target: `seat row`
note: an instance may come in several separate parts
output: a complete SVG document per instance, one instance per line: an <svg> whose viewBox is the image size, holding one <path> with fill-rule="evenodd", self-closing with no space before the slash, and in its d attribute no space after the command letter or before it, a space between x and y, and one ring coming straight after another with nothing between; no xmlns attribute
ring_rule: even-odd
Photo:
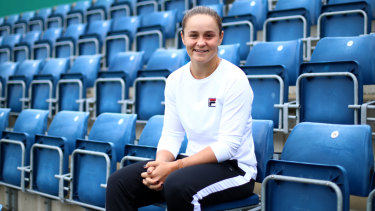
<svg viewBox="0 0 375 211"><path fill-rule="evenodd" d="M18 116L12 131L4 130L0 142L1 149L0 164L0 185L58 200L64 203L70 203L97 210L105 210L105 191L107 179L116 169L117 162L121 162L121 167L140 160L154 159L157 145L163 125L163 116L153 116L143 130L139 140L134 143L136 115L105 113L100 115L95 121L87 138L85 138L87 128L88 112L61 111L53 119L47 131L48 111L27 109ZM283 149L280 160L273 160L273 123L269 120L253 120L253 135L258 167L257 182L262 183L261 205L264 210L287 209L291 206L300 209L327 210L349 210L349 195L368 196L373 187L373 170L374 166L370 126L364 125L347 125L316 123L302 123L297 125L289 136ZM204 208L206 210L220 210L248 208L259 206L259 196L255 194L245 199L212 205ZM7 127L9 109L0 109L1 114L0 123L3 128ZM186 141L181 147L180 153L185 151ZM369 197L369 206L373 205Z"/></svg>

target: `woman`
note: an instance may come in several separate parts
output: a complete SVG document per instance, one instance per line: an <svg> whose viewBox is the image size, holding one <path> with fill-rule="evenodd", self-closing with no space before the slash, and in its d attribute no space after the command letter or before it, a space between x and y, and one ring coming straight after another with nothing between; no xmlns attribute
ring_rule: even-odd
<svg viewBox="0 0 375 211"><path fill-rule="evenodd" d="M135 210L139 207L159 202L166 201L169 211L194 210L200 210L202 206L244 198L252 194L256 173L256 161L252 136L252 128L251 107L253 94L246 76L238 67L225 60L218 57L218 47L221 43L224 35L222 30L221 19L214 10L204 7L195 7L187 12L183 20L181 36L191 60L192 61L174 72L168 77L165 90L165 111L163 132L159 142L155 161L145 162L140 162L125 167L116 172L109 178L106 197L106 207L107 211ZM188 139L187 156L178 156L179 149L186 133Z"/></svg>

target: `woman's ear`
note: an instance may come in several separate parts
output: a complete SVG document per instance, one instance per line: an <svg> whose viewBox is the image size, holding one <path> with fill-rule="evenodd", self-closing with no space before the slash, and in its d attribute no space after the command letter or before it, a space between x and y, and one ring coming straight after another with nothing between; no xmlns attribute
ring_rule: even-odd
<svg viewBox="0 0 375 211"><path fill-rule="evenodd" d="M219 45L221 45L224 35L224 31L222 30L220 34L219 39L220 40Z"/></svg>
<svg viewBox="0 0 375 211"><path fill-rule="evenodd" d="M185 45L184 36L184 34L182 30L181 29L180 34L181 38L184 45Z"/></svg>

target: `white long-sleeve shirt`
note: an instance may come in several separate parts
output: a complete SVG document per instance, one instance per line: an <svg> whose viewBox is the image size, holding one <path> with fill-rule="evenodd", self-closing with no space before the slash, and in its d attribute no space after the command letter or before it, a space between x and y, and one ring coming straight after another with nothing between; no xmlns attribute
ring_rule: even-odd
<svg viewBox="0 0 375 211"><path fill-rule="evenodd" d="M222 59L216 70L209 76L203 79L198 80L193 77L190 71L190 62L174 72L168 77L165 90L165 111L163 132L158 145L158 150L168 150L176 157L186 132L188 140L186 154L191 155L196 153L210 145L219 163L231 159L236 159L240 168L246 172L246 179L256 178L256 160L252 135L252 125L251 108L253 97L253 93L248 80L246 76L241 69L226 60Z"/></svg>

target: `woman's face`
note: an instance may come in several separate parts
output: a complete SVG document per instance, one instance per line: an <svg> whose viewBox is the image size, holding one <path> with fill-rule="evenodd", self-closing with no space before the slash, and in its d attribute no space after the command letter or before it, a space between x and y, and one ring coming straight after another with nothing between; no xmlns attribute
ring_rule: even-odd
<svg viewBox="0 0 375 211"><path fill-rule="evenodd" d="M183 42L186 47L188 53L192 62L207 63L213 60L217 54L217 50L222 41L223 37L223 32L220 32L217 24L214 18L208 15L200 14L189 17L187 21L184 30L184 34L181 34Z"/></svg>

